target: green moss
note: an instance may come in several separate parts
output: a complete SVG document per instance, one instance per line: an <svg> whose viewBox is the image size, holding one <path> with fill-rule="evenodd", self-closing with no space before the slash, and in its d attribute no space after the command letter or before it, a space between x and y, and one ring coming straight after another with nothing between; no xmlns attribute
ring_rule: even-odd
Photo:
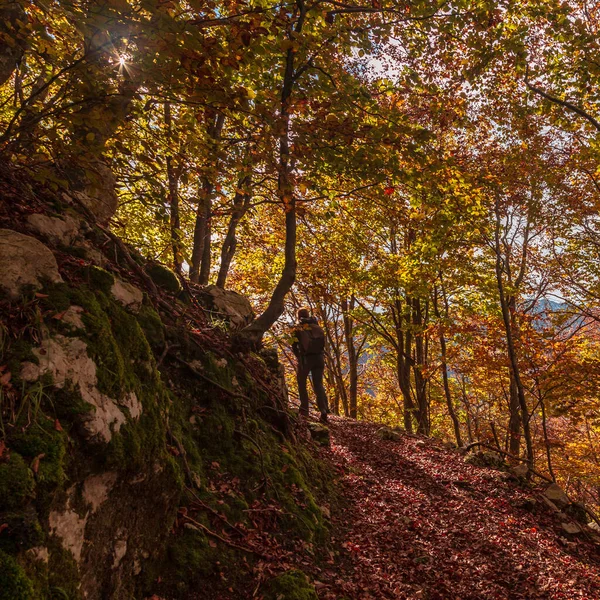
<svg viewBox="0 0 600 600"><path fill-rule="evenodd" d="M50 285L44 290L48 297L43 299L42 303L45 309L52 309L58 313L66 310L72 305L71 298L73 291L66 283L58 283L56 284Z"/></svg>
<svg viewBox="0 0 600 600"><path fill-rule="evenodd" d="M12 554L16 554L20 551L29 549L43 544L45 536L38 519L37 512L33 506L29 505L26 508L11 512L5 512L1 514L0 521L8 526L0 537L0 549Z"/></svg>
<svg viewBox="0 0 600 600"><path fill-rule="evenodd" d="M181 290L181 284L176 274L169 268L159 263L153 263L145 267L147 273L156 285L174 294L179 294Z"/></svg>
<svg viewBox="0 0 600 600"><path fill-rule="evenodd" d="M29 600L34 598L32 582L29 579L22 568L13 557L0 550L0 600Z"/></svg>
<svg viewBox="0 0 600 600"><path fill-rule="evenodd" d="M266 588L265 600L319 600L314 588L309 582L307 576L301 571L295 570L291 570L274 578L267 583Z"/></svg>
<svg viewBox="0 0 600 600"><path fill-rule="evenodd" d="M48 542L49 557L48 568L48 582L50 594L50 598L67 598L70 600L78 600L81 596L79 591L80 581L80 577L77 565L71 553L63 548L60 541L56 536L52 536Z"/></svg>
<svg viewBox="0 0 600 600"><path fill-rule="evenodd" d="M66 434L61 431L57 431L52 420L40 416L27 429L18 430L10 436L9 445L31 463L36 457L41 457L38 462L38 468L35 478L37 482L37 497L43 504L50 500L51 493L63 484L66 478L65 471L65 460L67 440Z"/></svg>
<svg viewBox="0 0 600 600"><path fill-rule="evenodd" d="M169 555L173 562L176 568L178 578L189 581L195 577L208 575L214 572L217 549L211 546L208 539L204 533L200 531L192 529L184 528L175 538L169 550Z"/></svg>
<svg viewBox="0 0 600 600"><path fill-rule="evenodd" d="M21 455L16 452L11 452L10 457L8 461L0 465L0 510L11 510L20 507L28 498L32 497L35 486L33 474Z"/></svg>
<svg viewBox="0 0 600 600"><path fill-rule="evenodd" d="M163 349L165 345L165 336L164 327L161 318L151 305L146 300L137 315L137 319L151 348L158 351Z"/></svg>
<svg viewBox="0 0 600 600"><path fill-rule="evenodd" d="M92 289L101 291L106 294L109 295L115 282L114 275L101 268L93 265L87 268L87 275L90 286Z"/></svg>

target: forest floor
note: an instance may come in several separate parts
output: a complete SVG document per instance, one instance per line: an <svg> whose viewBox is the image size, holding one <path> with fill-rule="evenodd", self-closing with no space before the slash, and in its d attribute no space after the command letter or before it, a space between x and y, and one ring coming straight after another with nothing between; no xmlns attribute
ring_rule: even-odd
<svg viewBox="0 0 600 600"><path fill-rule="evenodd" d="M497 600L537 599L600 600L600 546L587 533L573 538L561 532L561 522L540 499L541 490L506 481L506 473L467 465L460 453L443 447L439 441L404 434L398 441L378 439L377 425L332 417L330 426L331 447L322 451L340 473L345 506L334 515L334 546L340 553L328 563L301 566L314 576L319 598L330 600L342 598L352 599Z"/></svg>

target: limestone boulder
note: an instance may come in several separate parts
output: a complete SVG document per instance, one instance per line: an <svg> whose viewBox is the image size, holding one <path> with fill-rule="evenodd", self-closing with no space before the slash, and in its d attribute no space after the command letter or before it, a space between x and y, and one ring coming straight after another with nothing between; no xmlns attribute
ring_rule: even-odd
<svg viewBox="0 0 600 600"><path fill-rule="evenodd" d="M62 281L54 255L45 245L35 238L18 232L6 229L0 229L0 263L2 267L0 278L0 287L10 299L17 300L26 289L40 290L46 282L58 283Z"/></svg>
<svg viewBox="0 0 600 600"><path fill-rule="evenodd" d="M138 288L131 284L115 278L114 284L111 289L112 296L121 304L134 312L138 312L142 306L143 298L143 292Z"/></svg>
<svg viewBox="0 0 600 600"><path fill-rule="evenodd" d="M525 463L521 463L510 468L510 473L516 478L520 480L527 477L529 471L528 467Z"/></svg>
<svg viewBox="0 0 600 600"><path fill-rule="evenodd" d="M544 492L544 496L560 509L565 507L570 504L570 500L562 488L556 483L551 483L553 484L548 485Z"/></svg>
<svg viewBox="0 0 600 600"><path fill-rule="evenodd" d="M475 466L496 469L502 469L506 466L503 457L498 453L491 451L470 452L464 459L465 463Z"/></svg>
<svg viewBox="0 0 600 600"><path fill-rule="evenodd" d="M41 347L32 351L38 360L38 365L27 361L22 365L21 378L25 381L34 381L48 373L52 376L53 385L58 389L63 389L68 386L73 386L83 401L91 405L92 410L79 416L82 434L85 439L97 443L109 443L114 432L118 432L127 420L127 411L132 419L138 418L142 411L141 404L133 392L121 400L113 399L99 391L97 383L96 365L87 353L87 345L80 339L58 335L43 341Z"/></svg>
<svg viewBox="0 0 600 600"><path fill-rule="evenodd" d="M330 442L330 437L329 428L322 424L314 422L308 422L308 429L313 440L318 444L324 446L329 446Z"/></svg>
<svg viewBox="0 0 600 600"><path fill-rule="evenodd" d="M52 243L67 246L71 245L78 236L80 231L79 222L75 219L69 216L62 218L54 217L39 213L27 216L27 224L30 230Z"/></svg>
<svg viewBox="0 0 600 600"><path fill-rule="evenodd" d="M402 437L400 433L388 427L383 427L378 429L376 433L377 437L383 440L397 441L401 440Z"/></svg>
<svg viewBox="0 0 600 600"><path fill-rule="evenodd" d="M232 329L240 329L251 323L255 315L252 306L247 298L236 292L231 290L225 290L214 285L203 287L202 295L208 308L213 312L215 317L219 318L223 318L228 321Z"/></svg>

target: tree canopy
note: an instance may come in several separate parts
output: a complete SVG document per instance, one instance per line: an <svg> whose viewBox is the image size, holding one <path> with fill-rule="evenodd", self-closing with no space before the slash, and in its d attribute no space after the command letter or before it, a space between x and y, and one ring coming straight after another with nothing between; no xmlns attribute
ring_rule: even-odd
<svg viewBox="0 0 600 600"><path fill-rule="evenodd" d="M90 181L98 187L110 182L118 207L111 228L145 256L168 264L192 284L227 286L251 297L260 315L242 332L255 342L268 334L288 358L289 324L295 309L308 304L326 327L327 386L335 412L453 439L459 444L480 440L518 457L561 481L570 480L581 495L599 504L600 379L600 165L599 6L586 0L369 0L301 0L273 3L262 0L105 0L101 1L15 0L0 4L0 157L58 190Z"/></svg>

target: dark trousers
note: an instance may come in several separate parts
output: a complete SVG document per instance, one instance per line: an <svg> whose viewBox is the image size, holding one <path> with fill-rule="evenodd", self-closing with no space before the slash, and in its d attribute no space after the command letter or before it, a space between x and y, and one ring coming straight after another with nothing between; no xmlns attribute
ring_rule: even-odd
<svg viewBox="0 0 600 600"><path fill-rule="evenodd" d="M300 402L300 410L301 414L308 415L309 400L308 396L307 383L309 373L312 377L312 384L316 396L318 408L321 413L326 413L328 410L328 403L325 390L323 383L324 365L324 354L315 354L311 355L299 356L298 361L297 380Z"/></svg>

